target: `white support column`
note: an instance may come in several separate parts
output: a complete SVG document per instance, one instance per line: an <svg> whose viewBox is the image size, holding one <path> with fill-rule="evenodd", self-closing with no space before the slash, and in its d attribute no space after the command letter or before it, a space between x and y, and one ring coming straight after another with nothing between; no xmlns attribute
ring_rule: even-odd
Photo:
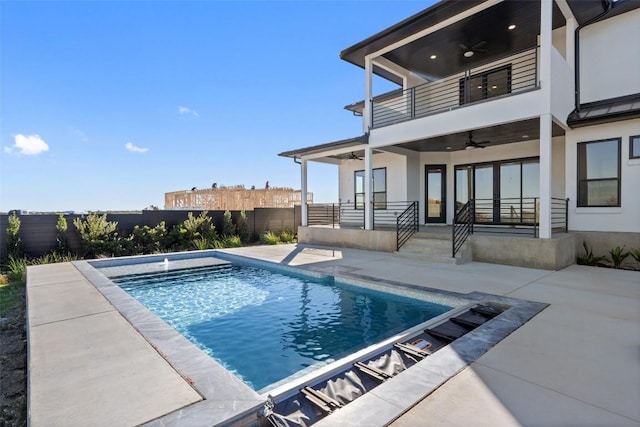
<svg viewBox="0 0 640 427"><path fill-rule="evenodd" d="M551 189L552 183L552 119L550 114L544 114L540 116L539 165L539 185L540 189L539 218L539 238L547 239L551 237L552 233L551 216L551 201L552 193Z"/></svg>
<svg viewBox="0 0 640 427"><path fill-rule="evenodd" d="M372 59L369 57L365 57L365 97L364 101L363 122L363 132L364 134L368 133L372 125L372 113L373 109L372 100L372 72L373 68Z"/></svg>
<svg viewBox="0 0 640 427"><path fill-rule="evenodd" d="M307 190L307 160L301 158L301 225L304 227L308 226L308 219Z"/></svg>
<svg viewBox="0 0 640 427"><path fill-rule="evenodd" d="M540 41L540 85L542 96L542 100L540 120L540 137L539 141L540 171L539 182L540 192L539 215L539 238L551 239L551 217L552 153L552 127L551 104L551 74L552 22L553 0L541 0Z"/></svg>
<svg viewBox="0 0 640 427"><path fill-rule="evenodd" d="M364 149L365 155L364 159L365 175L364 189L365 193L364 207L365 219L365 230L373 230L373 199L372 195L373 187L373 177L372 172L373 158L373 152L371 148L367 147Z"/></svg>

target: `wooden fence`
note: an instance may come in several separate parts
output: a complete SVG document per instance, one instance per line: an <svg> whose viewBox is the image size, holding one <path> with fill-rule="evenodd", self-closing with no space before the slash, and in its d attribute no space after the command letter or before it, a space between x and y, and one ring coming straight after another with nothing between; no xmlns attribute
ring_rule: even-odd
<svg viewBox="0 0 640 427"><path fill-rule="evenodd" d="M48 214L17 214L21 221L19 234L25 250L28 255L35 257L43 255L57 248L56 233L56 225L59 214L55 213ZM297 227L301 224L301 209L299 205L292 208L257 208L251 211L246 211L248 227L252 235L252 239L257 239L262 232L270 230L274 231L286 229L297 231ZM118 231L124 235L129 235L136 225L153 227L164 220L168 230L184 221L190 212L197 216L202 211L186 210L146 210L139 213L107 213L107 219L118 223ZM68 241L71 251L78 251L80 247L80 239L73 223L73 219L86 217L86 215L72 214L65 215L68 226L67 233ZM7 251L6 243L8 220L8 214L4 213L0 215L0 259L6 259ZM217 231L222 231L224 211L209 211L208 214L212 219ZM240 217L241 211L231 211L233 224L237 224Z"/></svg>

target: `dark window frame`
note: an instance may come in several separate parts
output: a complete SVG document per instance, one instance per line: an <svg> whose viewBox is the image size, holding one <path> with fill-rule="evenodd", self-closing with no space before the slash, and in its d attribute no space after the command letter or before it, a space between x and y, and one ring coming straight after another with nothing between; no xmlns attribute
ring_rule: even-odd
<svg viewBox="0 0 640 427"><path fill-rule="evenodd" d="M589 141L579 142L576 147L577 176L576 179L576 207L581 208L617 208L621 207L621 156L622 138L618 137L611 138ZM581 179L581 175L580 146L599 143L617 141L617 148L618 152L617 159L617 177L613 178ZM611 181L615 179L617 182L617 204L613 205L597 205L587 204L581 197L581 182L602 181Z"/></svg>
<svg viewBox="0 0 640 427"><path fill-rule="evenodd" d="M387 167L383 167L379 168L372 168L372 182L373 190L375 190L375 182L374 184L375 175L374 171L379 170L384 170L385 181L384 184L384 191L380 191L378 192L372 191L374 206L374 210L383 210L387 208L387 200L386 196L387 192ZM354 209L359 210L364 209L364 198L365 192L357 192L357 185L358 173L363 173L363 180L365 170L355 170L354 173ZM384 202L376 202L376 194L384 194ZM358 195L362 195L362 202L358 202Z"/></svg>
<svg viewBox="0 0 640 427"><path fill-rule="evenodd" d="M629 159L640 159L640 149L636 154L633 149L634 141L635 140L636 140L640 141L640 135L634 135L629 137Z"/></svg>
<svg viewBox="0 0 640 427"><path fill-rule="evenodd" d="M505 65L472 75L466 76L459 80L459 105L464 105L479 101L471 101L468 99L469 91L469 82L473 79L480 77L482 78L482 98L480 101L484 101L493 98L488 96L488 75L506 70L507 70L507 90L506 94L498 95L501 96L512 93L512 64Z"/></svg>

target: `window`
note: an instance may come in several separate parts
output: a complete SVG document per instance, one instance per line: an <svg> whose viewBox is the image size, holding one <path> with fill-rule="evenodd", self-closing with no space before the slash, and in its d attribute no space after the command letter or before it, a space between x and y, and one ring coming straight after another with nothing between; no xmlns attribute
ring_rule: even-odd
<svg viewBox="0 0 640 427"><path fill-rule="evenodd" d="M578 194L577 207L620 207L620 156L621 138L607 140L579 143L577 147Z"/></svg>
<svg viewBox="0 0 640 427"><path fill-rule="evenodd" d="M631 159L635 159L640 158L640 135L636 136L631 136L630 139L629 156Z"/></svg>
<svg viewBox="0 0 640 427"><path fill-rule="evenodd" d="M511 65L487 71L483 73L474 75L460 79L460 105L474 102L486 99L511 93Z"/></svg>
<svg viewBox="0 0 640 427"><path fill-rule="evenodd" d="M372 170L373 180L373 197L374 209L386 209L387 202L386 189L386 168L378 168ZM365 171L355 171L355 177L354 181L355 185L355 209L363 209L365 204L365 192L364 188L365 180Z"/></svg>

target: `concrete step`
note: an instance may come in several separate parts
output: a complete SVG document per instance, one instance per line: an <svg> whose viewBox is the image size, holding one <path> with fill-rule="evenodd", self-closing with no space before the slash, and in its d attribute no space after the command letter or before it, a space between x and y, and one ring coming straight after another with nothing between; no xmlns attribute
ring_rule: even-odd
<svg viewBox="0 0 640 427"><path fill-rule="evenodd" d="M443 248L447 248L451 249L452 245L452 241L451 240L420 238L413 237L407 241L403 247L407 246L418 247L428 247Z"/></svg>
<svg viewBox="0 0 640 427"><path fill-rule="evenodd" d="M441 232L443 233L435 232L417 232L411 237L414 238L430 239L441 240L446 240L451 241L452 237L451 231L447 231L449 232Z"/></svg>
<svg viewBox="0 0 640 427"><path fill-rule="evenodd" d="M451 244L444 246L433 245L421 244L414 242L408 242L401 247L399 252L411 252L429 254L434 254L451 255L452 247L451 249Z"/></svg>
<svg viewBox="0 0 640 427"><path fill-rule="evenodd" d="M460 257L453 258L450 254L431 254L420 252L415 252L411 251L401 252L396 251L393 255L397 257L402 258L413 259L433 263L448 264L457 265L466 262Z"/></svg>
<svg viewBox="0 0 640 427"><path fill-rule="evenodd" d="M443 233L423 233L415 233L398 251L394 252L394 256L421 260L427 262L454 264L458 264L472 260L468 247L464 246L454 258L451 255L452 246L451 235Z"/></svg>

